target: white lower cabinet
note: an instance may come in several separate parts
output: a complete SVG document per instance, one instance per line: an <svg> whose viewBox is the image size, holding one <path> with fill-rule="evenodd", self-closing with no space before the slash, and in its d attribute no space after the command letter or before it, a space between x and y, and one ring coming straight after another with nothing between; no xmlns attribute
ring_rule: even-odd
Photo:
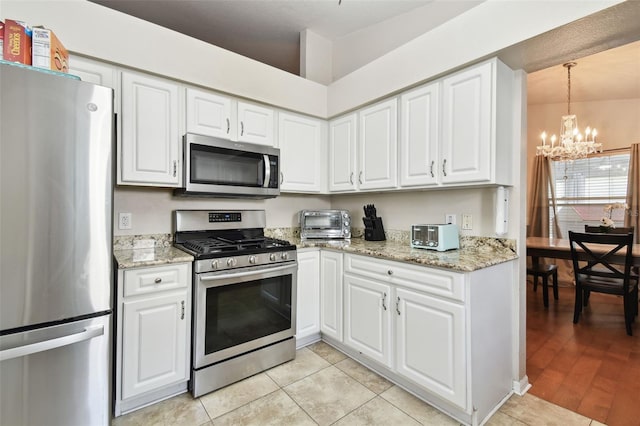
<svg viewBox="0 0 640 426"><path fill-rule="evenodd" d="M324 250L320 251L320 328L322 335L330 337L340 342L343 340L343 314L342 310L343 302L343 253Z"/></svg>
<svg viewBox="0 0 640 426"><path fill-rule="evenodd" d="M330 334L323 334L323 338L372 369L395 382L449 415L466 424L479 425L510 395L512 388L511 364L512 358L511 302L513 295L513 261L470 272L463 273L359 255L344 254L344 338L341 342Z"/></svg>
<svg viewBox="0 0 640 426"><path fill-rule="evenodd" d="M297 285L296 331L296 342L298 347L301 347L320 338L320 306L319 302L320 294L320 251L316 249L309 251L299 251L297 255L298 264Z"/></svg>
<svg viewBox="0 0 640 426"><path fill-rule="evenodd" d="M369 279L365 279L349 274L345 274L344 279L345 294L344 298L345 308L345 337L344 342L364 355L384 365L391 367L391 324L392 316L388 313L389 300L391 293L391 287L384 283Z"/></svg>
<svg viewBox="0 0 640 426"><path fill-rule="evenodd" d="M116 392L115 415L119 415L186 390L190 372L191 284L191 263L184 263L145 268L118 270L118 292L116 362Z"/></svg>

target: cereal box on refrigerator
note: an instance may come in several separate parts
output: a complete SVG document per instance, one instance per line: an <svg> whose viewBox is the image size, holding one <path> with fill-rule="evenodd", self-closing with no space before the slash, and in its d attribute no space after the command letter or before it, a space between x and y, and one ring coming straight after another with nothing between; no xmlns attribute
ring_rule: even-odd
<svg viewBox="0 0 640 426"><path fill-rule="evenodd" d="M4 34L3 57L4 60L14 62L18 62L27 65L31 65L31 40L32 32L30 27L24 22L10 19L6 19L4 26Z"/></svg>
<svg viewBox="0 0 640 426"><path fill-rule="evenodd" d="M4 32L4 22L0 20L0 60L4 59L3 58L3 50Z"/></svg>
<svg viewBox="0 0 640 426"><path fill-rule="evenodd" d="M48 69L61 72L68 72L68 67L69 57L67 49L63 45L52 30L45 28L41 26L33 27L32 42L32 65L35 67Z"/></svg>

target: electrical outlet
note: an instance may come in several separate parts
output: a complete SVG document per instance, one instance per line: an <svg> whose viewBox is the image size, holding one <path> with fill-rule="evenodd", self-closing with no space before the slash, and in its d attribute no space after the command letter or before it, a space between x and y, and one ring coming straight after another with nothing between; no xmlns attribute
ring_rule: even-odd
<svg viewBox="0 0 640 426"><path fill-rule="evenodd" d="M456 224L456 214L445 214L445 223L448 224Z"/></svg>
<svg viewBox="0 0 640 426"><path fill-rule="evenodd" d="M118 220L118 226L120 230L132 229L132 214L130 213L119 213Z"/></svg>
<svg viewBox="0 0 640 426"><path fill-rule="evenodd" d="M470 214L463 214L462 217L462 229L465 230L471 230L472 228L472 215Z"/></svg>

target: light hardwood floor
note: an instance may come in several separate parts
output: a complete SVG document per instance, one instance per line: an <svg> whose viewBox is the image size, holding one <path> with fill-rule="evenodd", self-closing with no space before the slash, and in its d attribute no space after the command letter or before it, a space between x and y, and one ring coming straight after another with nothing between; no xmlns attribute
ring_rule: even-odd
<svg viewBox="0 0 640 426"><path fill-rule="evenodd" d="M532 385L529 393L557 405L612 426L640 426L640 320L633 325L634 336L626 336L621 297L592 293L589 306L585 309L577 325L573 325L574 287L566 283L559 288L559 300L555 301L550 288L549 309L543 308L541 287L534 293L530 281L527 287L527 374Z"/></svg>

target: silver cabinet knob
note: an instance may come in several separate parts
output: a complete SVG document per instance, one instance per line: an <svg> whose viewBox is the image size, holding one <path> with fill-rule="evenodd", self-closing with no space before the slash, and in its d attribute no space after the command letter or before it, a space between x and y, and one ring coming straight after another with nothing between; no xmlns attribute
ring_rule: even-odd
<svg viewBox="0 0 640 426"><path fill-rule="evenodd" d="M161 283L162 281L162 279L160 278L155 278L154 282L157 284Z"/></svg>
<svg viewBox="0 0 640 426"><path fill-rule="evenodd" d="M391 270L389 270L387 271L388 275L393 275L393 271Z"/></svg>
<svg viewBox="0 0 640 426"><path fill-rule="evenodd" d="M256 262L256 257L252 255L251 257L250 255L248 260L250 264L255 264Z"/></svg>

